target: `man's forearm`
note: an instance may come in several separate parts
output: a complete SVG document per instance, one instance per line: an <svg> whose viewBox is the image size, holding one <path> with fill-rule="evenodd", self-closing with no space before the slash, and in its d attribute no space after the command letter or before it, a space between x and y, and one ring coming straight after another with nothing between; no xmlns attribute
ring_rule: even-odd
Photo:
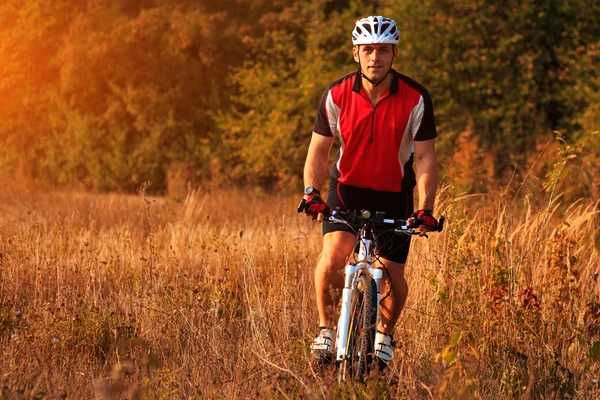
<svg viewBox="0 0 600 400"><path fill-rule="evenodd" d="M417 165L417 184L419 196L418 205L418 209L424 209L433 210L438 182L437 158L433 157L429 157L422 160Z"/></svg>
<svg viewBox="0 0 600 400"><path fill-rule="evenodd" d="M311 186L316 188L320 190L326 175L327 165L327 157L320 157L315 155L314 157L307 157L307 158L304 170L304 186L307 187Z"/></svg>
<svg viewBox="0 0 600 400"><path fill-rule="evenodd" d="M320 137L314 134L310 144L304 169L304 183L305 187L311 186L321 190L321 186L327 174L327 166L330 148L331 148L332 139Z"/></svg>

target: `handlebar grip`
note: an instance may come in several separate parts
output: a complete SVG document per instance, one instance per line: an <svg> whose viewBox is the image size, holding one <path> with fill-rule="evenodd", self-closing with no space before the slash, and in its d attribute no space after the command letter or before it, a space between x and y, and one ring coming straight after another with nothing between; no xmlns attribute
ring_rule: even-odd
<svg viewBox="0 0 600 400"><path fill-rule="evenodd" d="M445 220L445 218L444 216L440 216L438 223L438 224L435 230L438 232L442 232Z"/></svg>

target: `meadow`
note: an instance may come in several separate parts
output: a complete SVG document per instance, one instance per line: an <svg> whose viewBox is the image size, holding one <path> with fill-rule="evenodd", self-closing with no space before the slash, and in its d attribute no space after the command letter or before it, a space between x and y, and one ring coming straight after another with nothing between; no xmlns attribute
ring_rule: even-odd
<svg viewBox="0 0 600 400"><path fill-rule="evenodd" d="M387 374L370 377L365 384L338 384L334 370L311 366L308 346L316 331L317 315L314 300L313 269L320 252L320 226L296 212L297 196L212 188L193 190L182 201L146 195L100 194L51 191L6 184L0 200L0 399L105 399L314 398L499 399L588 399L600 397L600 256L598 204L586 200L564 205L560 197L528 193L524 188L518 196L499 191L478 195L462 195L447 185L440 190L436 210L447 217L447 228L440 234L414 239L407 267L410 294L396 331L397 347L394 362Z"/></svg>

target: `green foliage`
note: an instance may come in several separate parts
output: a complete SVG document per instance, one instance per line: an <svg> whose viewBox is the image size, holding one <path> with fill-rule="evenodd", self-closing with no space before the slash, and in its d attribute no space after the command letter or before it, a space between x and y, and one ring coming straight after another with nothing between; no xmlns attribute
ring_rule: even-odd
<svg viewBox="0 0 600 400"><path fill-rule="evenodd" d="M79 5L65 0L50 2L7 0L0 3L0 60L0 120L0 146L5 150L0 157L0 165L7 169L14 169L31 174L36 174L38 156L42 150L38 139L48 137L51 132L48 125L47 110L55 98L55 84L59 75L59 68L54 61L54 56L62 44L61 35L65 32L68 22L79 9Z"/></svg>
<svg viewBox="0 0 600 400"><path fill-rule="evenodd" d="M49 170L54 174L71 166L69 173L77 177L81 171L94 185L104 189L114 187L132 191L146 180L154 181L159 188L164 186L165 165L174 160L196 159L203 154L204 139L212 125L208 114L211 109L221 107L225 100L218 93L217 82L223 79L226 71L219 65L227 60L219 56L217 35L222 34L220 27L225 23L225 16L208 14L198 7L175 7L169 4L158 7L143 9L131 19L109 8L81 16L71 26L67 41L59 56L62 67L61 92L65 98L66 112L61 110L56 127L59 138L65 132L82 145L95 152L88 160L82 160L73 148L66 149L62 158L75 159L75 163L65 163ZM60 151L51 153L48 157L54 164ZM72 119L86 121L83 126Z"/></svg>
<svg viewBox="0 0 600 400"><path fill-rule="evenodd" d="M0 116L8 122L0 130L1 143L15 152L17 157L3 157L2 164L14 168L18 161L33 167L35 174L59 183L101 189L135 190L143 181L152 180L157 188L164 188L166 168L173 161L191 161L200 166L199 175L208 175L210 168L208 134L215 127L210 114L228 107L233 85L227 78L230 67L241 61L246 53L242 38L253 33L257 13L265 13L272 6L259 2L236 0L229 10L222 10L222 2L211 1L199 6L191 1L118 1L90 0L76 6L63 2L42 6L34 2L10 2L0 8L0 28L10 33L0 47L0 55L8 54L7 63L0 67L0 92L13 100L9 106L0 106ZM36 54L34 63L30 54Z"/></svg>
<svg viewBox="0 0 600 400"><path fill-rule="evenodd" d="M223 170L230 178L243 182L287 185L299 179L317 106L321 95L331 81L352 69L349 36L353 21L348 12L341 14L335 11L326 16L322 10L327 1L315 1L311 3L295 2L278 13L265 15L261 21L268 29L263 37L249 38L247 44L252 49L252 59L236 70L233 76L234 81L240 88L239 96L235 97L233 112L221 114L219 118L220 143L217 148L222 152Z"/></svg>
<svg viewBox="0 0 600 400"><path fill-rule="evenodd" d="M546 179L542 186L548 192L552 193L556 192L564 196L566 201L571 202L581 198L588 198L597 199L600 195L600 191L596 179L600 171L597 161L597 156L600 151L600 135L598 131L582 131L574 135L569 140L561 131L556 131L555 146L553 157L549 164ZM579 178L576 180L563 178L575 175Z"/></svg>
<svg viewBox="0 0 600 400"><path fill-rule="evenodd" d="M565 143L574 146L600 127L600 76L596 67L600 62L600 3L590 0L528 2L519 0L493 4L482 0L455 1L329 0L298 1L236 0L229 1L155 0L100 0L39 2L34 0L5 0L0 5L0 121L1 169L66 185L106 190L134 191L143 181L152 180L157 191L165 189L170 166L178 164L194 171L193 176L254 184L294 187L299 179L318 101L328 83L355 68L350 51L350 34L355 20L368 14L383 14L395 18L401 28L400 56L396 68L426 85L433 97L440 134L441 160L456 153L460 134L468 131L483 158L491 152L492 175L501 176L508 167L523 166L555 129L564 132ZM599 149L596 137L586 142L575 166L595 177L594 161L583 156ZM586 178L583 195L597 195L592 178Z"/></svg>
<svg viewBox="0 0 600 400"><path fill-rule="evenodd" d="M401 33L400 58L401 69L424 83L430 90L435 102L437 118L442 132L460 132L471 129L486 148L494 152L497 170L523 162L535 146L540 135L548 136L548 128L576 128L573 116L592 103L581 89L593 90L591 83L597 76L598 52L598 41L600 9L597 2L586 0L567 2L549 1L514 1L495 3L477 0L466 2L422 0L418 1L387 2L386 11L399 22Z"/></svg>
<svg viewBox="0 0 600 400"><path fill-rule="evenodd" d="M450 344L444 346L440 353L436 354L436 360L442 364L445 370L436 388L436 398L451 393L453 398L462 399L478 397L476 390L478 382L477 373L477 369L480 358L479 352L472 346L461 346L461 340L463 337L463 331L456 331L452 333Z"/></svg>

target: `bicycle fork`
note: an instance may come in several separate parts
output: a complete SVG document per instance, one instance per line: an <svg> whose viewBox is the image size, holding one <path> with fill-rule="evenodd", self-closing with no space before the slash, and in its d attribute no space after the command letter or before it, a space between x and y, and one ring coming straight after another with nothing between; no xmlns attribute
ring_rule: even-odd
<svg viewBox="0 0 600 400"><path fill-rule="evenodd" d="M380 298L380 281L382 277L382 270L371 267L371 256L370 252L371 240L361 240L359 255L359 262L355 264L348 264L345 268L345 285L342 294L342 300L340 316L338 323L336 342L337 349L336 362L343 362L348 356L348 338L350 329L351 311L351 304L352 296L355 286L358 281L358 272L363 269L368 270L370 274L375 281L377 289L377 304L379 304ZM379 307L376 307L377 316L378 318Z"/></svg>

